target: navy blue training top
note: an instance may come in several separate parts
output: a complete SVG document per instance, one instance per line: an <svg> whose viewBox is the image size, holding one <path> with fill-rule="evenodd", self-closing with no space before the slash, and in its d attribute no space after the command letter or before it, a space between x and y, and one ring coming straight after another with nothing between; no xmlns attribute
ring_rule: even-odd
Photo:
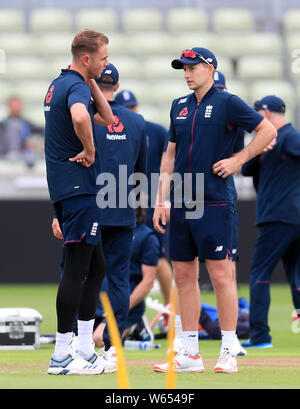
<svg viewBox="0 0 300 409"><path fill-rule="evenodd" d="M102 184L99 175L97 179L97 202L99 207L100 198L103 203L109 201L109 196L116 199L112 206L99 209L101 212L101 222L102 226L135 226L136 222L136 210L134 204L129 205L128 197L133 190L135 185L128 183L128 179L133 173L138 172L146 174L147 168L147 140L144 117L128 109L114 101L108 101L112 110L115 121L113 125L107 127L95 124L95 145L99 155L99 159L96 163L97 175L103 174ZM108 181L104 173L108 173L114 176L115 184Z"/></svg>
<svg viewBox="0 0 300 409"><path fill-rule="evenodd" d="M214 174L212 168L213 164L221 160L232 156L234 147L237 143L237 138L243 134L237 132L239 127L251 133L264 118L237 96L216 88L213 85L198 104L195 93L173 100L170 116L171 121L169 130L170 142L176 143L175 167L174 172L180 174L183 182L185 173L193 174L187 180L188 186L185 186L188 196L188 200L196 201L196 195L197 191L195 173L204 173L204 202L214 204L234 203L235 194L232 174L225 179ZM174 193L178 189L182 189L182 183L174 183Z"/></svg>
<svg viewBox="0 0 300 409"><path fill-rule="evenodd" d="M68 161L75 156L83 150L83 145L75 132L70 112L71 106L76 103L83 103L91 114L92 127L94 123L93 118L94 110L91 103L91 90L80 73L73 70L63 69L59 77L52 81L47 93L44 101L45 121L45 154L48 186L51 201L54 203L70 197L86 194L91 194L95 195L97 193L95 164L88 168L76 163Z"/></svg>
<svg viewBox="0 0 300 409"><path fill-rule="evenodd" d="M258 168L260 168L256 207L256 225L273 222L280 222L300 226L300 133L289 123L278 129L277 142L273 149L264 153L261 158L256 160L256 168L252 167L253 174L256 174ZM242 169L244 175L250 175L249 167L247 162Z"/></svg>
<svg viewBox="0 0 300 409"><path fill-rule="evenodd" d="M261 153L247 162L242 166L241 172L243 176L252 176L253 180L253 186L256 192L258 191L259 181L260 170L262 158L262 157Z"/></svg>

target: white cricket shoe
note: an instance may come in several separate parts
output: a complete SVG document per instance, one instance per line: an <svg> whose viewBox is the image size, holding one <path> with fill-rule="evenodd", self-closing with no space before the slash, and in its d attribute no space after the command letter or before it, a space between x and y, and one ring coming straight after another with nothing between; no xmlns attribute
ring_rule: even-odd
<svg viewBox="0 0 300 409"><path fill-rule="evenodd" d="M90 363L78 355L73 353L68 355L63 359L59 361L53 354L50 361L50 365L48 369L48 374L55 375L99 375L104 373L104 367L100 365L94 363Z"/></svg>
<svg viewBox="0 0 300 409"><path fill-rule="evenodd" d="M108 351L105 351L103 347L99 352L103 355L98 355L98 357L97 364L102 365L105 369L104 373L112 373L117 371L117 361L116 348L113 346L111 346Z"/></svg>
<svg viewBox="0 0 300 409"><path fill-rule="evenodd" d="M179 352L177 352L174 358L174 368L177 373L183 372L185 373L202 372L205 370L201 356L198 354L194 356L188 355L183 347L181 347ZM169 363L163 364L157 364L152 367L155 372L168 372Z"/></svg>
<svg viewBox="0 0 300 409"><path fill-rule="evenodd" d="M215 366L214 371L216 373L234 373L238 372L237 363L237 359L235 355L228 349L224 349L221 353L217 363Z"/></svg>

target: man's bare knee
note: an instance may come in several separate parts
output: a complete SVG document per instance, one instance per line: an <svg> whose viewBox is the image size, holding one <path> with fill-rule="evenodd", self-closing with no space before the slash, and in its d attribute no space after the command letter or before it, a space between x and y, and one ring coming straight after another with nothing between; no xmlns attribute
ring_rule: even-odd
<svg viewBox="0 0 300 409"><path fill-rule="evenodd" d="M196 285L193 283L197 282L198 278L198 269L195 262L175 262L174 265L174 276L177 287L181 287L185 286Z"/></svg>
<svg viewBox="0 0 300 409"><path fill-rule="evenodd" d="M219 289L225 288L229 285L231 285L233 281L232 278L232 263L230 260L226 259L227 260L207 260L206 263L207 268L212 282L214 287L217 288L221 288Z"/></svg>

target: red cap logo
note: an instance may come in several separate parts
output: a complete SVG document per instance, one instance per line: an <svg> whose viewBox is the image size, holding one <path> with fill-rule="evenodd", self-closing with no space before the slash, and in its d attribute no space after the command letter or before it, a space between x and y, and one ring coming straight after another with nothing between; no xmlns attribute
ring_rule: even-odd
<svg viewBox="0 0 300 409"><path fill-rule="evenodd" d="M117 115L114 115L114 122L113 124L108 126L108 129L110 133L115 133L115 132L119 133L123 131L124 127L124 126L120 120Z"/></svg>
<svg viewBox="0 0 300 409"><path fill-rule="evenodd" d="M187 116L188 114L188 109L189 108L185 107L180 111L179 116Z"/></svg>

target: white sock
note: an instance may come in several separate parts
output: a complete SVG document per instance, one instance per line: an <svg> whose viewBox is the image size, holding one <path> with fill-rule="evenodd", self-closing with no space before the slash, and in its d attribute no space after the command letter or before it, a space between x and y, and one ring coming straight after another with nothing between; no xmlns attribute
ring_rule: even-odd
<svg viewBox="0 0 300 409"><path fill-rule="evenodd" d="M236 333L234 339L233 344L236 346L240 346L240 342L237 336L237 335Z"/></svg>
<svg viewBox="0 0 300 409"><path fill-rule="evenodd" d="M222 337L221 346L221 351L225 350L223 349L227 349L231 350L232 347L236 336L236 331L225 331L221 330Z"/></svg>
<svg viewBox="0 0 300 409"><path fill-rule="evenodd" d="M182 334L184 348L185 348L187 353L194 356L198 354L199 352L198 333L198 331L183 331Z"/></svg>
<svg viewBox="0 0 300 409"><path fill-rule="evenodd" d="M73 351L71 346L72 342L73 334L72 332L62 333L57 332L56 335L54 354L54 356L59 360L65 358L68 354L72 354Z"/></svg>
<svg viewBox="0 0 300 409"><path fill-rule="evenodd" d="M92 338L93 332L94 323L94 319L87 321L78 320L78 351L79 351L88 358L89 357L95 352L94 349L94 345L95 345Z"/></svg>
<svg viewBox="0 0 300 409"><path fill-rule="evenodd" d="M175 318L175 337L182 337L182 327L181 318L179 314L177 315L176 313Z"/></svg>

